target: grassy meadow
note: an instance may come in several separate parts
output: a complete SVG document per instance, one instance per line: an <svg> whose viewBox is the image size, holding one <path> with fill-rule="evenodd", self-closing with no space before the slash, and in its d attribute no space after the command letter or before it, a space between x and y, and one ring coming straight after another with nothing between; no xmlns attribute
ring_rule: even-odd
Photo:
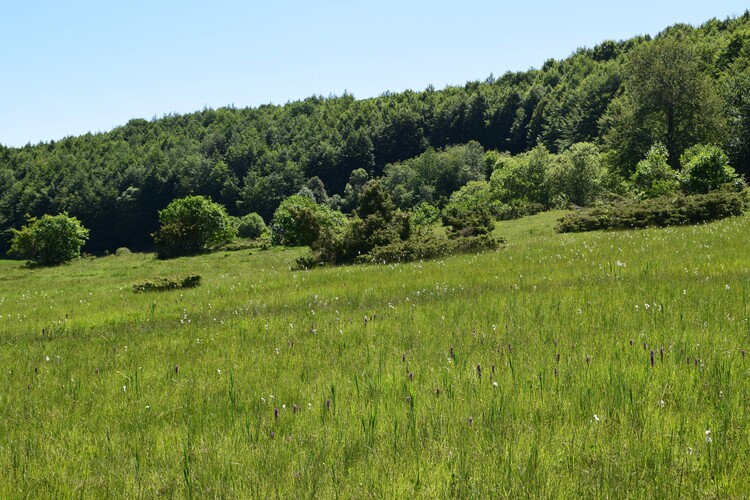
<svg viewBox="0 0 750 500"><path fill-rule="evenodd" d="M29 269L9 260L0 263L0 498L66 498L471 497L747 497L750 493L750 352L750 217L733 218L701 226L559 235L552 231L558 212L498 224L497 233L509 241L501 251L416 263L290 271L290 266L305 249L224 252L166 261L138 253L83 260L62 267ZM201 274L200 288L134 294L132 285L141 280L181 274Z"/></svg>

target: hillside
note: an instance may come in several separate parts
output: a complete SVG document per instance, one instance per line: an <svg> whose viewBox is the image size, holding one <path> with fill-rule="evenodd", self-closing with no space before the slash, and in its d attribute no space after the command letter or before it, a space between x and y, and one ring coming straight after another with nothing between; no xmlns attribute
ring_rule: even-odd
<svg viewBox="0 0 750 500"><path fill-rule="evenodd" d="M499 223L498 234L509 238L503 251L402 265L337 267L306 272L288 271L301 249L229 252L163 261L144 253L80 260L67 266L29 270L13 261L0 261L0 380L5 389L0 397L0 495L4 497L334 497L601 497L747 497L749 362L747 249L750 244L750 217L738 217L700 226L567 235L552 232L557 213ZM174 274L201 274L201 287L168 292L133 293L132 284Z"/></svg>
<svg viewBox="0 0 750 500"><path fill-rule="evenodd" d="M350 95L311 98L281 106L209 109L186 115L172 115L149 121L138 118L112 131L17 148L0 147L0 250L7 250L8 228L19 228L29 216L66 211L80 219L92 232L86 250L96 254L123 246L136 250L150 249L159 211L176 197L201 193L226 206L234 216L257 211L268 221L281 200L299 191L310 177L319 177L329 194L343 194L351 172L362 167L371 177L382 176L387 165L406 161L425 152L475 141L485 150L520 154L541 145L552 153L563 152L576 143L593 142L604 152L611 172L627 177L655 141L666 143L674 167L680 152L699 141L722 145L734 167L745 176L750 169L750 12L738 18L709 21L699 27L673 25L651 41L647 36L623 41L605 41L593 48L580 49L564 60L547 60L540 68L469 83L462 87L385 94L373 99L357 100ZM674 77L691 90L678 93L695 99L663 102L664 98L649 92L647 77L637 72L639 47L676 42L687 59L677 66L685 70Z"/></svg>

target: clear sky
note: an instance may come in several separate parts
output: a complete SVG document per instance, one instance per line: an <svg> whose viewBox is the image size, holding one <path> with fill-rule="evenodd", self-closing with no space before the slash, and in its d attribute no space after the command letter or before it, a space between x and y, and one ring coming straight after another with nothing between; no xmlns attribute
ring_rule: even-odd
<svg viewBox="0 0 750 500"><path fill-rule="evenodd" d="M386 91L421 90L431 84L437 89L512 71L540 67L547 58L565 58L580 47L591 47L607 39L619 40L642 34L654 35L673 23L700 24L709 19L741 15L748 7L746 0L687 0L571 1L549 0L505 1L381 0L377 2L331 1L149 0L68 0L2 0L0 22L0 144L16 147L91 132L107 131L134 118L160 117L168 113L187 113L210 107L280 104L314 95L340 95L346 90L357 98L374 97Z"/></svg>

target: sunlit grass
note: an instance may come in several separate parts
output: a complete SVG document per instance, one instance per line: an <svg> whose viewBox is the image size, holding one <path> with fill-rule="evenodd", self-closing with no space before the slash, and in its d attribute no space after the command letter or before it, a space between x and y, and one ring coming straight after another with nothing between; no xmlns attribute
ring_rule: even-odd
<svg viewBox="0 0 750 500"><path fill-rule="evenodd" d="M703 226L642 231L557 235L552 230L557 213L501 223L497 230L509 243L498 252L403 265L337 267L304 272L289 269L304 249L223 253L165 261L138 254L79 261L59 268L26 270L16 262L0 262L0 455L0 497L115 497L192 496L196 497L309 496L329 497L494 496L746 496L750 441L747 416L750 334L748 318L750 218L735 218ZM131 284L148 278L200 273L200 288L154 293L132 293Z"/></svg>

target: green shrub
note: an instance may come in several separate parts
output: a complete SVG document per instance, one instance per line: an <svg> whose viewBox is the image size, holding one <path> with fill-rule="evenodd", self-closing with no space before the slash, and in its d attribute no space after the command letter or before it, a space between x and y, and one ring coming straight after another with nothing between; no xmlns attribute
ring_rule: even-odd
<svg viewBox="0 0 750 500"><path fill-rule="evenodd" d="M235 226L223 206L213 202L208 198L201 196L189 196L171 202L165 209L159 212L160 229L153 236L157 246L157 257L162 258L170 258L201 253L212 247L231 241L237 234Z"/></svg>
<svg viewBox="0 0 750 500"><path fill-rule="evenodd" d="M89 230L83 227L79 220L66 214L60 214L55 216L45 215L40 219L30 218L20 230L12 229L10 253L20 256L37 265L52 266L68 262L80 256L80 249L88 238Z"/></svg>
<svg viewBox="0 0 750 500"><path fill-rule="evenodd" d="M684 191L692 194L697 193L704 194L716 189L725 184L733 182L737 177L735 170L728 164L728 157L719 147L711 145L697 145L686 150L681 157L682 170L679 175L679 181Z"/></svg>
<svg viewBox="0 0 750 500"><path fill-rule="evenodd" d="M333 231L344 224L344 215L325 206L317 204L310 196L292 195L284 200L274 213L270 226L271 237L272 243L276 245L297 246L313 245L325 231Z"/></svg>
<svg viewBox="0 0 750 500"><path fill-rule="evenodd" d="M443 210L442 215L443 222L448 228L448 234L451 238L475 236L491 233L494 228L494 218L490 208L490 186L486 181L472 181L467 184L452 194L450 200Z"/></svg>
<svg viewBox="0 0 750 500"><path fill-rule="evenodd" d="M135 293L151 291L164 291L196 287L200 285L201 279L201 275L183 275L185 276L165 277L159 277L149 280L147 280L133 284L132 288Z"/></svg>
<svg viewBox="0 0 750 500"><path fill-rule="evenodd" d="M632 177L633 186L637 194L641 198L653 198L670 195L678 190L677 172L667 163L668 153L666 146L660 143L656 143L649 150L645 158L638 163L635 171Z"/></svg>
<svg viewBox="0 0 750 500"><path fill-rule="evenodd" d="M237 228L238 236L242 238L255 239L260 237L267 229L266 225L262 217L258 213L254 212L239 218Z"/></svg>
<svg viewBox="0 0 750 500"><path fill-rule="evenodd" d="M743 214L747 206L746 192L738 192L727 189L714 191L708 194L698 195L654 198L637 202L630 201L613 205L582 210L568 215L560 219L556 227L556 232L581 232L604 229L625 229L668 226L684 224L695 224Z"/></svg>
<svg viewBox="0 0 750 500"><path fill-rule="evenodd" d="M131 251L126 247L118 247L115 253L116 256L120 256L127 255L131 254Z"/></svg>

